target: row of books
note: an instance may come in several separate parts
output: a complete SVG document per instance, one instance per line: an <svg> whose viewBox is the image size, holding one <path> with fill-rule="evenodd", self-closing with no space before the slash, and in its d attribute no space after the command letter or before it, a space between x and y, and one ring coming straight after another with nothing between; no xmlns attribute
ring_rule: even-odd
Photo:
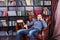
<svg viewBox="0 0 60 40"><path fill-rule="evenodd" d="M0 20L0 27L7 27L8 26L8 22L5 20ZM16 21L12 20L10 21L9 22L9 26L16 26ZM21 20L17 20L17 22L21 22Z"/></svg>
<svg viewBox="0 0 60 40"><path fill-rule="evenodd" d="M26 10L26 14L24 11L16 11L18 12L14 11L10 11L6 12L7 11L1 12L0 11L0 16L20 16L31 15L35 15L33 14L39 15L37 14L42 13L42 8L40 9L35 9L34 11L32 10ZM46 15L51 15L51 7L44 7L43 10L43 14Z"/></svg>
<svg viewBox="0 0 60 40"><path fill-rule="evenodd" d="M51 15L51 7L44 7L43 10L43 14L46 15Z"/></svg>
<svg viewBox="0 0 60 40"><path fill-rule="evenodd" d="M16 21L9 21L9 26L16 26Z"/></svg>
<svg viewBox="0 0 60 40"><path fill-rule="evenodd" d="M43 13L45 15L51 15L51 7L47 7L41 8L42 7L37 7L34 9L34 13L33 10L27 10L26 13L28 15L32 15L36 14L37 15L41 13Z"/></svg>
<svg viewBox="0 0 60 40"><path fill-rule="evenodd" d="M33 0L35 1L31 0L17 0L19 1L11 0L7 1L9 0L0 0L0 6L16 6L17 5L18 6L25 5L23 6L30 5L34 5L33 3L34 1L35 5L42 5L43 5L43 1L41 0ZM51 5L51 1L44 1L44 5ZM2 4L3 5L1 5L1 4Z"/></svg>
<svg viewBox="0 0 60 40"><path fill-rule="evenodd" d="M5 20L0 20L0 27L4 26L2 27L4 27L8 26L7 21ZM17 22L13 21L9 21L9 26L15 26L17 25L15 23Z"/></svg>
<svg viewBox="0 0 60 40"><path fill-rule="evenodd" d="M5 11L4 12L0 12L0 16L25 16L25 15L24 11L18 11L16 14L16 11L7 11L9 12Z"/></svg>

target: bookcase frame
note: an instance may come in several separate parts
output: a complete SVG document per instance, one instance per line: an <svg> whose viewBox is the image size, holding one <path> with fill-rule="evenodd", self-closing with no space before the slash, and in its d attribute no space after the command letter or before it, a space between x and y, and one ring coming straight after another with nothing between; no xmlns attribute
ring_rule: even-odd
<svg viewBox="0 0 60 40"><path fill-rule="evenodd" d="M12 20L15 20L15 21L19 19L23 19L25 22L26 24L26 21L28 17L29 16L24 15L26 16L5 16L7 17L3 16L0 16L0 20L5 20L3 19L7 20L8 27L7 25L7 27L0 27L3 31L3 29L1 28L7 28L7 33L10 29L11 27L12 29L12 31L15 26L13 27L12 25L10 28L9 24L9 20L11 20L13 19L9 19L12 18L16 18L14 19ZM41 8L46 7L51 7L51 8L52 9L52 4L52 0L49 1L51 1L51 5L44 5L44 2L43 3L43 5L37 5L36 6L34 2L34 0L33 1L33 3L34 5L30 5L22 6L24 5L18 6L19 5L13 6L0 6L1 7L7 7L7 11L9 11L9 7L24 7L24 11L26 15L26 7L33 7L33 13L34 11L34 7L43 7ZM15 2L17 3L18 1L18 0ZM43 1L44 1L45 0L41 0ZM17 9L16 12L17 14ZM44 15L47 16L48 16L48 15ZM52 14L52 10L51 11ZM51 16L53 14L50 15ZM46 0L46 1L47 1L48 0ZM42 11L43 13L43 10Z"/></svg>

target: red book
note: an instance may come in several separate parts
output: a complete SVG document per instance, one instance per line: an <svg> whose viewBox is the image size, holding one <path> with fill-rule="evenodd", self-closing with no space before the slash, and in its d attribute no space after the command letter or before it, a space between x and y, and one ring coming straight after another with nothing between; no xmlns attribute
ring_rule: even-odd
<svg viewBox="0 0 60 40"><path fill-rule="evenodd" d="M7 16L7 11L4 11L4 16Z"/></svg>
<svg viewBox="0 0 60 40"><path fill-rule="evenodd" d="M37 15L39 14L43 12L42 11L41 9L35 9L36 16Z"/></svg>

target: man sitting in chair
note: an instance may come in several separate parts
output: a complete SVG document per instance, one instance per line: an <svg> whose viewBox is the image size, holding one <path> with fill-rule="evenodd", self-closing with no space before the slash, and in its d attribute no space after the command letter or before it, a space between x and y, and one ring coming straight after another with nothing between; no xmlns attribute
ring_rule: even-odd
<svg viewBox="0 0 60 40"><path fill-rule="evenodd" d="M37 19L34 19L33 17L33 21L29 23L28 22L25 26L24 24L24 27L27 28L27 26L29 26L33 25L30 29L21 29L17 31L16 40L22 40L20 38L21 34L28 34L29 38L29 40L34 40L34 35L36 35L40 32L41 32L43 26L46 30L47 26L47 24L42 17L41 13L40 15L39 13L37 16Z"/></svg>

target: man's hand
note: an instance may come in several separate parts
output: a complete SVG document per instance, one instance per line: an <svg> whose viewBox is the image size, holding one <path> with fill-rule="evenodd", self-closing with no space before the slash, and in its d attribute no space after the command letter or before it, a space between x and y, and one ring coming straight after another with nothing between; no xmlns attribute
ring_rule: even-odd
<svg viewBox="0 0 60 40"><path fill-rule="evenodd" d="M40 20L44 20L42 17Z"/></svg>
<svg viewBox="0 0 60 40"><path fill-rule="evenodd" d="M24 25L25 28L28 29L27 25Z"/></svg>

